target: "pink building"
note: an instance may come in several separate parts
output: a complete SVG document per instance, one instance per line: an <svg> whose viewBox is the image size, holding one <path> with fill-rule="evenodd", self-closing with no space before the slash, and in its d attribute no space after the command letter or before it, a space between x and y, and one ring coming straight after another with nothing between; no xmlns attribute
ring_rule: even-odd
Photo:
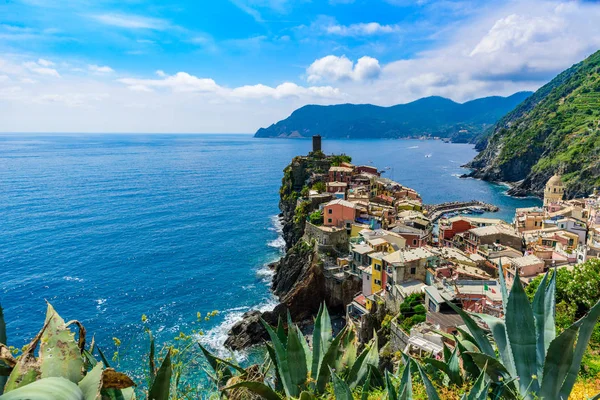
<svg viewBox="0 0 600 400"><path fill-rule="evenodd" d="M325 204L324 209L324 226L332 226L340 228L349 228L351 223L354 222L357 216L357 209L356 204L345 200L337 199Z"/></svg>
<svg viewBox="0 0 600 400"><path fill-rule="evenodd" d="M346 167L340 166L334 166L329 169L329 182L343 182L349 184L351 181L353 170L353 168Z"/></svg>

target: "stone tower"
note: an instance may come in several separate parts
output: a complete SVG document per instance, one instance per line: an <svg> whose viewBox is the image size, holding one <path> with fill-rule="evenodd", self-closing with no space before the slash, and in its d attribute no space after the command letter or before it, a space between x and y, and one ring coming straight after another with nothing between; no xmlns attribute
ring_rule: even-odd
<svg viewBox="0 0 600 400"><path fill-rule="evenodd" d="M313 135L312 138L312 152L320 152L321 150L321 136L319 135Z"/></svg>
<svg viewBox="0 0 600 400"><path fill-rule="evenodd" d="M559 202L563 199L564 193L564 185L562 181L561 174L557 173L550 178L546 184L544 192L544 207L546 207L553 203Z"/></svg>

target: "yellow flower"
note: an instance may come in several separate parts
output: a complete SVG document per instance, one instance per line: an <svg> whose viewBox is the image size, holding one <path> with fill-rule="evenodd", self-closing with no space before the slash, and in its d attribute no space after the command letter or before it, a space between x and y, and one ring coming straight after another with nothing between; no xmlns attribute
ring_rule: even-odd
<svg viewBox="0 0 600 400"><path fill-rule="evenodd" d="M144 314L142 314L141 319L143 323L147 322L147 316Z"/></svg>
<svg viewBox="0 0 600 400"><path fill-rule="evenodd" d="M114 337L112 338L115 345L115 346L119 347L121 345L121 341L118 338Z"/></svg>

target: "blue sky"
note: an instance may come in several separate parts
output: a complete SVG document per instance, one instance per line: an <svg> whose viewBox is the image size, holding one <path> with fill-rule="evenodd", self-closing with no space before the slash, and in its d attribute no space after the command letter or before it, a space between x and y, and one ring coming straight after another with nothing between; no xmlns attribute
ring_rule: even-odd
<svg viewBox="0 0 600 400"><path fill-rule="evenodd" d="M329 104L349 102L388 105L406 102L425 96L440 95L461 101L489 95L508 95L521 90L534 90L562 70L600 48L600 33L595 24L600 20L600 4L593 2L525 0L520 1L286 0L151 1L9 0L0 4L0 115L3 131L143 132L252 132L287 116L294 109L308 103Z"/></svg>

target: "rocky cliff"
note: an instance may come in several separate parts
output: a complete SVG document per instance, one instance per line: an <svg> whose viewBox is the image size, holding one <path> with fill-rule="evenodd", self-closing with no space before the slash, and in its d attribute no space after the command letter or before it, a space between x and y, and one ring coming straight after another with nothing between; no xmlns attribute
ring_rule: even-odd
<svg viewBox="0 0 600 400"><path fill-rule="evenodd" d="M600 93L600 52L596 52L585 60L564 71L540 89L500 120L477 144L481 152L467 167L474 169L469 176L491 181L511 182L513 187L508 193L519 196L533 194L541 196L546 182L557 170L562 170L565 184L567 197L583 196L588 194L600 184Z"/></svg>
<svg viewBox="0 0 600 400"><path fill-rule="evenodd" d="M256 344L268 337L260 322L261 318L273 325L277 324L278 317L285 321L288 311L295 322L310 320L317 312L321 304L325 302L331 312L343 312L345 306L360 289L360 283L349 281L341 282L325 277L322 264L314 244L303 241L304 223L309 212L316 208L317 204L301 199L300 193L304 187L309 187L321 178L331 165L340 162L340 157L319 155L304 157L296 157L284 171L280 193L281 220L283 225L283 234L286 244L286 253L278 262L274 263L275 274L272 283L272 291L278 297L279 303L272 311L261 313L257 311L251 311L245 314L243 319L232 328L225 344L230 349L237 350Z"/></svg>

